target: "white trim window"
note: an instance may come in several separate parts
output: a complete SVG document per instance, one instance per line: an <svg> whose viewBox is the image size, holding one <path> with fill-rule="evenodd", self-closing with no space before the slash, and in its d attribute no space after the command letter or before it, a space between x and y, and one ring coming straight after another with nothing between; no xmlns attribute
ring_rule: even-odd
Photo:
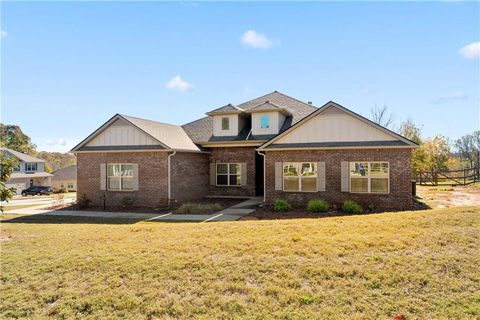
<svg viewBox="0 0 480 320"><path fill-rule="evenodd" d="M261 117L261 128L264 129L269 128L269 115L267 114L262 114Z"/></svg>
<svg viewBox="0 0 480 320"><path fill-rule="evenodd" d="M350 193L364 193L387 194L390 192L389 187L389 162L350 162Z"/></svg>
<svg viewBox="0 0 480 320"><path fill-rule="evenodd" d="M25 172L36 172L38 168L37 167L37 163L25 163Z"/></svg>
<svg viewBox="0 0 480 320"><path fill-rule="evenodd" d="M317 192L317 163L313 162L289 162L287 163L283 163L283 191L294 192Z"/></svg>
<svg viewBox="0 0 480 320"><path fill-rule="evenodd" d="M128 191L133 190L133 164L107 164L107 186L108 190L119 191L123 190Z"/></svg>
<svg viewBox="0 0 480 320"><path fill-rule="evenodd" d="M229 130L229 120L231 120L227 117L222 117L221 120L221 126L222 130L227 131L225 130Z"/></svg>
<svg viewBox="0 0 480 320"><path fill-rule="evenodd" d="M241 186L241 167L240 163L216 163L216 186Z"/></svg>

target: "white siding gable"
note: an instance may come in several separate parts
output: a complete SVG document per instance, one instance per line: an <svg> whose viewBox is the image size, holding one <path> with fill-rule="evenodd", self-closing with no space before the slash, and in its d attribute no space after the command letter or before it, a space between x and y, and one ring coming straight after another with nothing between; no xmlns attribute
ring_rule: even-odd
<svg viewBox="0 0 480 320"><path fill-rule="evenodd" d="M304 143L327 142L346 142L369 141L392 141L399 140L392 136L350 115L335 107L329 107L319 114L310 119L282 137L275 141L275 144L286 143Z"/></svg>
<svg viewBox="0 0 480 320"><path fill-rule="evenodd" d="M278 134L282 126L285 119L285 116L279 112L271 111L266 112L258 112L252 113L252 135L261 135ZM261 119L262 115L269 115L269 128L261 128Z"/></svg>
<svg viewBox="0 0 480 320"><path fill-rule="evenodd" d="M138 145L159 145L159 142L134 126L130 124L126 121L122 119L118 119L109 126L90 141L85 146L115 146Z"/></svg>
<svg viewBox="0 0 480 320"><path fill-rule="evenodd" d="M224 115L217 115L213 116L213 136L234 136L238 135L242 128L244 124L244 119L236 114L228 114ZM229 130L222 130L222 118L229 118Z"/></svg>

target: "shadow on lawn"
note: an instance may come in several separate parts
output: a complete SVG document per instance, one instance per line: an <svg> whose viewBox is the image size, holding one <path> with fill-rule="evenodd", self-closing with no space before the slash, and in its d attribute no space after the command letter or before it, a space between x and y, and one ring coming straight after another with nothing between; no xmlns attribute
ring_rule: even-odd
<svg viewBox="0 0 480 320"><path fill-rule="evenodd" d="M43 224L134 224L145 220L145 218L114 218L92 217L70 216L63 216L47 215L38 214L34 215L28 215L10 218L10 219L1 220L1 223L20 223Z"/></svg>

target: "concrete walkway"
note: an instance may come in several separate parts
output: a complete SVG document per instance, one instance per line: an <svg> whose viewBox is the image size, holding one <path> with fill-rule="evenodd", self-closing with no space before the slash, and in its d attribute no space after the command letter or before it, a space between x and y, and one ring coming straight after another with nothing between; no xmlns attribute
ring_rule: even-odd
<svg viewBox="0 0 480 320"><path fill-rule="evenodd" d="M263 197L255 197L213 214L208 214L202 215L198 214L182 214L162 213L163 214L149 213L119 212L91 211L67 210L54 210L36 207L26 208L8 211L7 214L36 215L59 216L85 217L100 218L125 219L137 219L141 221L178 222L201 222L224 221L235 221L247 215L255 210L263 201Z"/></svg>

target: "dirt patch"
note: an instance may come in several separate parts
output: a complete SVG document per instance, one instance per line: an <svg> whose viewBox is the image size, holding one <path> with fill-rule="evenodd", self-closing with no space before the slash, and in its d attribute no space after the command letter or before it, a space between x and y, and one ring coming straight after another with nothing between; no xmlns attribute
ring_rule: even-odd
<svg viewBox="0 0 480 320"><path fill-rule="evenodd" d="M1 234L0 235L0 242L4 242L8 241L13 240L13 237L9 235Z"/></svg>
<svg viewBox="0 0 480 320"><path fill-rule="evenodd" d="M454 186L456 187L444 186L431 187L425 186L417 186L417 193L420 197L420 201L421 201L433 208L452 207L469 206L480 205L480 189L476 186Z"/></svg>

